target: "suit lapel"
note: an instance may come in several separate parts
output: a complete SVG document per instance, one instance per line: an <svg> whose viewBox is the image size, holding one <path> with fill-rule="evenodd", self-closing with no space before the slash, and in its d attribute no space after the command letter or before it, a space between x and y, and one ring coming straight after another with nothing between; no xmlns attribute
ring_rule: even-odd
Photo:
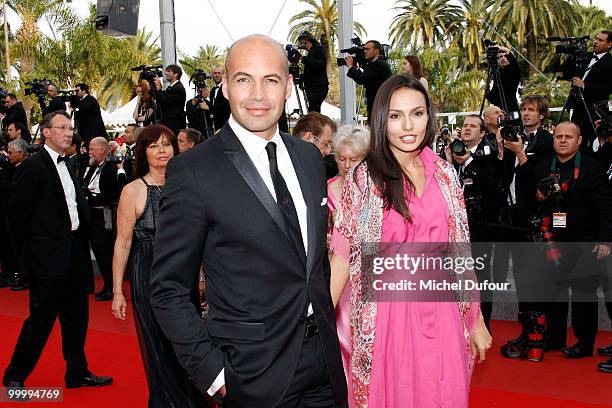
<svg viewBox="0 0 612 408"><path fill-rule="evenodd" d="M277 204L242 145L227 123L218 135L221 139L224 145L224 154L230 161L265 208L289 242L291 241L283 215Z"/></svg>
<svg viewBox="0 0 612 408"><path fill-rule="evenodd" d="M288 151L299 182L302 193L307 209L307 235L308 247L306 259L307 281L309 277L314 263L317 242L316 237L317 233L316 228L316 207L319 203L315 202L312 192L310 181L306 174L302 157L296 152L295 145L295 140L290 136L281 133L281 136Z"/></svg>

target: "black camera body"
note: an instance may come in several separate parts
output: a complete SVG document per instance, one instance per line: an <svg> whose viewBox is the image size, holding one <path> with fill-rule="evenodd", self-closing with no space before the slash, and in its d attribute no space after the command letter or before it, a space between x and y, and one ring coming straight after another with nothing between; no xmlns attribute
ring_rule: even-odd
<svg viewBox="0 0 612 408"><path fill-rule="evenodd" d="M551 175L544 178L538 183L537 188L544 196L546 200L550 200L559 201L562 197L563 191L561 185L561 181L557 175Z"/></svg>
<svg viewBox="0 0 612 408"><path fill-rule="evenodd" d="M562 74L556 79L563 80L570 80L574 77L581 76L587 68L590 61L592 53L588 48L588 44L589 36L585 36L581 37L548 37L545 41L554 42L561 42L555 46L555 53L561 55L565 55L565 60L556 71Z"/></svg>
<svg viewBox="0 0 612 408"><path fill-rule="evenodd" d="M300 50L306 50L306 46L301 44L297 45L293 44L286 44L285 49L290 64L298 64L301 58Z"/></svg>
<svg viewBox="0 0 612 408"><path fill-rule="evenodd" d="M340 50L341 53L345 53L353 56L356 62L360 65L364 65L366 62L364 51L364 46L359 36L357 36L353 38L352 37L351 42L353 46L349 48ZM343 66L347 64L344 58L337 58L337 66Z"/></svg>
<svg viewBox="0 0 612 408"><path fill-rule="evenodd" d="M523 133L523 126L520 118L515 118L511 116L505 116L498 118L498 122L500 129L500 133L503 139L507 141L515 142L519 141L518 135Z"/></svg>
<svg viewBox="0 0 612 408"><path fill-rule="evenodd" d="M193 83L194 85L198 90L206 87L206 83L205 81L211 78L201 69L197 69L192 75L190 79L190 83Z"/></svg>
<svg viewBox="0 0 612 408"><path fill-rule="evenodd" d="M145 80L149 82L151 86L151 89L155 89L154 79L163 77L163 74L161 70L163 67L163 65L148 66L146 65L141 65L139 66L130 68L131 71L140 72L139 78L139 82Z"/></svg>
<svg viewBox="0 0 612 408"><path fill-rule="evenodd" d="M486 56L488 64L490 69L499 69L500 65L499 64L498 55L500 51L498 46L497 48L497 43L489 39L485 39L484 44L486 48Z"/></svg>
<svg viewBox="0 0 612 408"><path fill-rule="evenodd" d="M47 93L47 87L52 83L48 79L44 78L41 80L35 79L29 82L24 83L26 87L24 91L25 96L33 94L40 98L44 97Z"/></svg>
<svg viewBox="0 0 612 408"><path fill-rule="evenodd" d="M468 149L467 145L463 140L459 139L454 139L450 144L450 148L453 154L457 155L458 156L463 156L467 154Z"/></svg>

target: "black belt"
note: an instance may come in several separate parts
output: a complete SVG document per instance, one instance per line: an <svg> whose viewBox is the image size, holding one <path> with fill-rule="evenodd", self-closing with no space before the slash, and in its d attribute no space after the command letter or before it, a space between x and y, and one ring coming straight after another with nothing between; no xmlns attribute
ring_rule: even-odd
<svg viewBox="0 0 612 408"><path fill-rule="evenodd" d="M305 338L309 338L319 333L318 327L316 321L314 314L312 314L308 316L301 316L299 321L305 324L304 337Z"/></svg>

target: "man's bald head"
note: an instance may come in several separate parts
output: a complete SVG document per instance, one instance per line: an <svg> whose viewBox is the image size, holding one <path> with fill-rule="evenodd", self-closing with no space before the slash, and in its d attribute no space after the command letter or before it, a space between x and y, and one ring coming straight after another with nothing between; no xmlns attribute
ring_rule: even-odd
<svg viewBox="0 0 612 408"><path fill-rule="evenodd" d="M240 54L245 53L247 55L255 50L259 50L259 47L270 47L278 51L278 55L281 60L281 62L285 68L286 77L290 76L288 67L289 65L286 53L281 44L269 37L259 34L255 34L239 39L230 46L225 61L225 72L226 76L230 67L230 62L233 54Z"/></svg>

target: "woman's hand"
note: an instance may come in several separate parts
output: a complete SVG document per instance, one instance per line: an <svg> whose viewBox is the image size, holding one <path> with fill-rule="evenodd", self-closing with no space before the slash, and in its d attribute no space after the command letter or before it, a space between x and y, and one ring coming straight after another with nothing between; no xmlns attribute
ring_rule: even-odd
<svg viewBox="0 0 612 408"><path fill-rule="evenodd" d="M122 320L126 320L126 314L127 304L125 299L122 293L115 293L113 297L112 304L112 312L115 318Z"/></svg>
<svg viewBox="0 0 612 408"><path fill-rule="evenodd" d="M472 357L475 359L478 353L479 355L478 363L482 363L485 359L485 355L487 351L491 348L492 342L492 338L487 328L481 315L478 321L470 333L470 346Z"/></svg>

